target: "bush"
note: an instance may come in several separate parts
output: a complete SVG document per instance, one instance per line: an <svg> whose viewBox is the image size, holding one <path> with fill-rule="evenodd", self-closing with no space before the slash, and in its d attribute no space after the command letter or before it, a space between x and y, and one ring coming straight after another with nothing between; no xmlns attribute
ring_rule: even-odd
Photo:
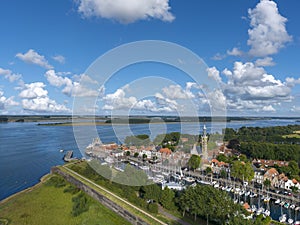
<svg viewBox="0 0 300 225"><path fill-rule="evenodd" d="M158 212L158 207L157 203L149 203L147 207L148 211L152 213L157 214Z"/></svg>
<svg viewBox="0 0 300 225"><path fill-rule="evenodd" d="M88 211L89 207L88 200L84 193L82 192L81 191L78 195L72 198L73 203L72 214L75 217L79 215L84 212Z"/></svg>
<svg viewBox="0 0 300 225"><path fill-rule="evenodd" d="M72 185L68 186L68 187L64 189L64 193L71 193L73 195L79 192L80 189L74 186L75 185Z"/></svg>
<svg viewBox="0 0 300 225"><path fill-rule="evenodd" d="M66 186L66 182L62 177L58 176L54 176L50 178L46 183L47 186L53 186L57 188L63 187Z"/></svg>

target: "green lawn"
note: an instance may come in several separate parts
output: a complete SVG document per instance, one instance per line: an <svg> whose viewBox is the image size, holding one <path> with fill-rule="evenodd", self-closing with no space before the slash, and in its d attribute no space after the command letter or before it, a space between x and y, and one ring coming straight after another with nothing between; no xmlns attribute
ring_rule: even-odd
<svg viewBox="0 0 300 225"><path fill-rule="evenodd" d="M9 224L23 225L27 224L32 225L54 225L68 225L86 224L88 225L105 224L109 225L130 224L129 222L88 196L87 195L90 206L88 211L83 213L76 217L73 217L71 213L73 204L72 199L75 195L68 193L64 193L64 189L68 186L58 188L43 184L30 191L27 191L12 198L6 202L0 204L0 220L5 219L9 221Z"/></svg>

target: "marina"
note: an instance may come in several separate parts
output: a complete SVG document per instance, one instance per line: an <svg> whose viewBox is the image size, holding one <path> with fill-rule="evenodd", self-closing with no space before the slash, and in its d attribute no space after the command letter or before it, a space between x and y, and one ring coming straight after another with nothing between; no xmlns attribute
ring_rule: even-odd
<svg viewBox="0 0 300 225"><path fill-rule="evenodd" d="M280 192L277 190L268 190L264 188L258 188L251 184L245 186L245 183L232 180L219 178L208 175L204 175L198 172L180 170L182 168L172 168L157 164L142 165L142 162L139 163L135 158L130 159L129 164L136 167L138 169L143 169L150 179L157 184L163 189L167 187L172 190L181 191L189 186L202 185L210 185L219 190L227 192L234 202L234 203L242 205L250 214L244 218L251 219L259 215L263 215L265 217L269 216L274 220L289 224L299 224L300 218L300 200L298 194L294 194L284 191Z"/></svg>

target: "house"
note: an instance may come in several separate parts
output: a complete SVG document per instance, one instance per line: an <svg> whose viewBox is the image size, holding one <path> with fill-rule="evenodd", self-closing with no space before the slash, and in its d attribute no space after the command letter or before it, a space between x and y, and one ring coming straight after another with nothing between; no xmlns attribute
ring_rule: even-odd
<svg viewBox="0 0 300 225"><path fill-rule="evenodd" d="M263 176L263 180L266 181L264 180L268 180L270 181L270 185L273 187L277 185L275 184L278 184L279 180L278 177L279 179L279 174L277 170L274 168L270 168L270 170L269 168Z"/></svg>
<svg viewBox="0 0 300 225"><path fill-rule="evenodd" d="M215 173L219 174L221 171L221 170L225 170L225 171L229 172L229 164L221 161L221 162L216 159L212 159L211 162L211 168L213 173Z"/></svg>
<svg viewBox="0 0 300 225"><path fill-rule="evenodd" d="M254 169L254 176L253 181L259 184L263 184L264 180L264 171L260 169Z"/></svg>
<svg viewBox="0 0 300 225"><path fill-rule="evenodd" d="M162 148L158 151L163 155L169 155L173 152L168 148Z"/></svg>
<svg viewBox="0 0 300 225"><path fill-rule="evenodd" d="M261 166L266 167L274 167L276 165L279 167L284 166L288 166L289 163L285 161L273 160L258 159L254 159L252 162L252 164L256 165L257 167Z"/></svg>

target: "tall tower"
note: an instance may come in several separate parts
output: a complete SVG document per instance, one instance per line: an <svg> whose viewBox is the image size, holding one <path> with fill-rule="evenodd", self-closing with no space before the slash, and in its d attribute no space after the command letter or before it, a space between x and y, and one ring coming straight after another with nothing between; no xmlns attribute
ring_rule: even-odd
<svg viewBox="0 0 300 225"><path fill-rule="evenodd" d="M204 124L203 130L203 134L201 139L202 143L202 155L203 159L206 159L207 161L208 157L207 145L208 139L206 129L206 125Z"/></svg>

